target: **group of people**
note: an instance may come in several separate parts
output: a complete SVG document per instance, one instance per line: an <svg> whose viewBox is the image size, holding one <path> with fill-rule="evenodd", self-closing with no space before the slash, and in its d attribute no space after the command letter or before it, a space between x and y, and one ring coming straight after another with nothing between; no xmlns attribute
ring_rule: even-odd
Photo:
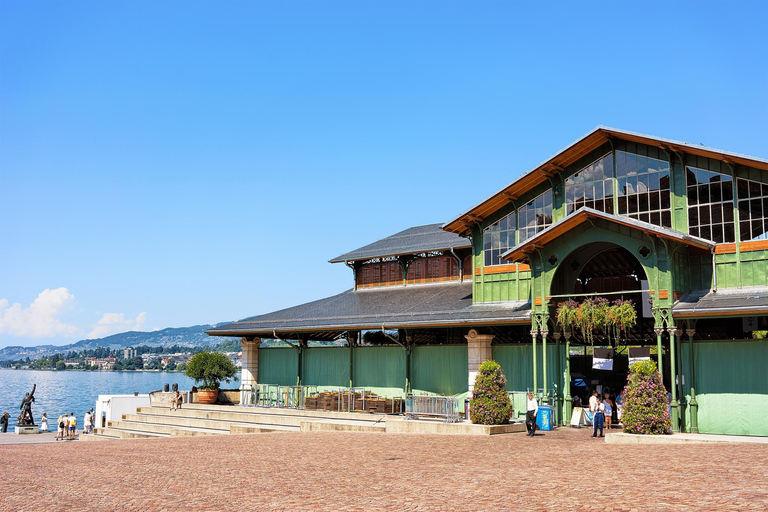
<svg viewBox="0 0 768 512"><path fill-rule="evenodd" d="M69 414L60 415L58 419L58 428L56 440L71 440L75 439L77 432L77 420L73 412ZM92 408L84 414L83 432L90 435L93 431L93 426L95 423L95 414L93 408ZM41 427L42 431L45 424L45 431L47 431L47 417L44 413Z"/></svg>
<svg viewBox="0 0 768 512"><path fill-rule="evenodd" d="M589 411L593 413L593 437L604 437L604 423L607 430L610 430L615 422L618 426L619 416L619 410L621 402L621 397L620 395L615 398L608 392L604 393L602 398L596 390L594 390L589 400ZM597 434L599 429L599 436Z"/></svg>

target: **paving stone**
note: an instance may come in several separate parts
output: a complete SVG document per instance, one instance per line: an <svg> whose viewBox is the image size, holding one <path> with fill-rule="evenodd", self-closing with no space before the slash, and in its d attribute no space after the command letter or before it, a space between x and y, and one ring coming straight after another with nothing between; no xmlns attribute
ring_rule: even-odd
<svg viewBox="0 0 768 512"><path fill-rule="evenodd" d="M1 446L0 452L7 465L0 475L0 510L31 510L61 506L77 510L217 511L222 510L509 510L765 510L768 506L768 444L611 445L590 437L590 431L563 428L530 438L521 433L486 437L336 432L281 432L236 436L191 437Z"/></svg>

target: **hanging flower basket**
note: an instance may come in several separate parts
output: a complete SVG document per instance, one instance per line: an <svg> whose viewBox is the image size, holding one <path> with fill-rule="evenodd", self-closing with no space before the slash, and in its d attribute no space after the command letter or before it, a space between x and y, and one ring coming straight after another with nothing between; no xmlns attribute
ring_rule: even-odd
<svg viewBox="0 0 768 512"><path fill-rule="evenodd" d="M618 346L622 335L627 333L637 323L637 313L632 301L619 299L611 302L602 297L586 299L580 303L573 300L564 301L558 305L556 314L557 324L564 329L573 331L580 330L585 340L593 346L597 331L599 331Z"/></svg>

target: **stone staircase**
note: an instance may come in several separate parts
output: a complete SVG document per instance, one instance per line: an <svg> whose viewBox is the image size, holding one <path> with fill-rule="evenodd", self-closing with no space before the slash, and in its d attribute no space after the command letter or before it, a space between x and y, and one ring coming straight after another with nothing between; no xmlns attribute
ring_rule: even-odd
<svg viewBox="0 0 768 512"><path fill-rule="evenodd" d="M135 414L125 414L120 421L111 421L107 427L95 428L93 434L81 435L81 439L89 441L115 439L213 435L249 434L264 432L287 431L335 431L384 432L386 428L385 415L381 414L295 410L220 405L184 404L181 409L171 410L166 403L154 403L149 407L139 407Z"/></svg>

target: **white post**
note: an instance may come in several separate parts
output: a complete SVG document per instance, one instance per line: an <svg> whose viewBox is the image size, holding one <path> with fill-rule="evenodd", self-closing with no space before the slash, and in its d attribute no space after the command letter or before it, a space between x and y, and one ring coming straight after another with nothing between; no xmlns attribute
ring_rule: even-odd
<svg viewBox="0 0 768 512"><path fill-rule="evenodd" d="M241 341L242 353L241 360L242 366L241 375L240 398L240 405L246 405L249 392L253 390L258 380L258 348L260 344L260 338L255 338L251 340L243 337Z"/></svg>
<svg viewBox="0 0 768 512"><path fill-rule="evenodd" d="M484 361L492 359L492 349L491 345L494 335L482 335L472 328L465 337L468 343L468 360L469 380L468 384L469 396L472 397L475 379L479 371L479 367Z"/></svg>

